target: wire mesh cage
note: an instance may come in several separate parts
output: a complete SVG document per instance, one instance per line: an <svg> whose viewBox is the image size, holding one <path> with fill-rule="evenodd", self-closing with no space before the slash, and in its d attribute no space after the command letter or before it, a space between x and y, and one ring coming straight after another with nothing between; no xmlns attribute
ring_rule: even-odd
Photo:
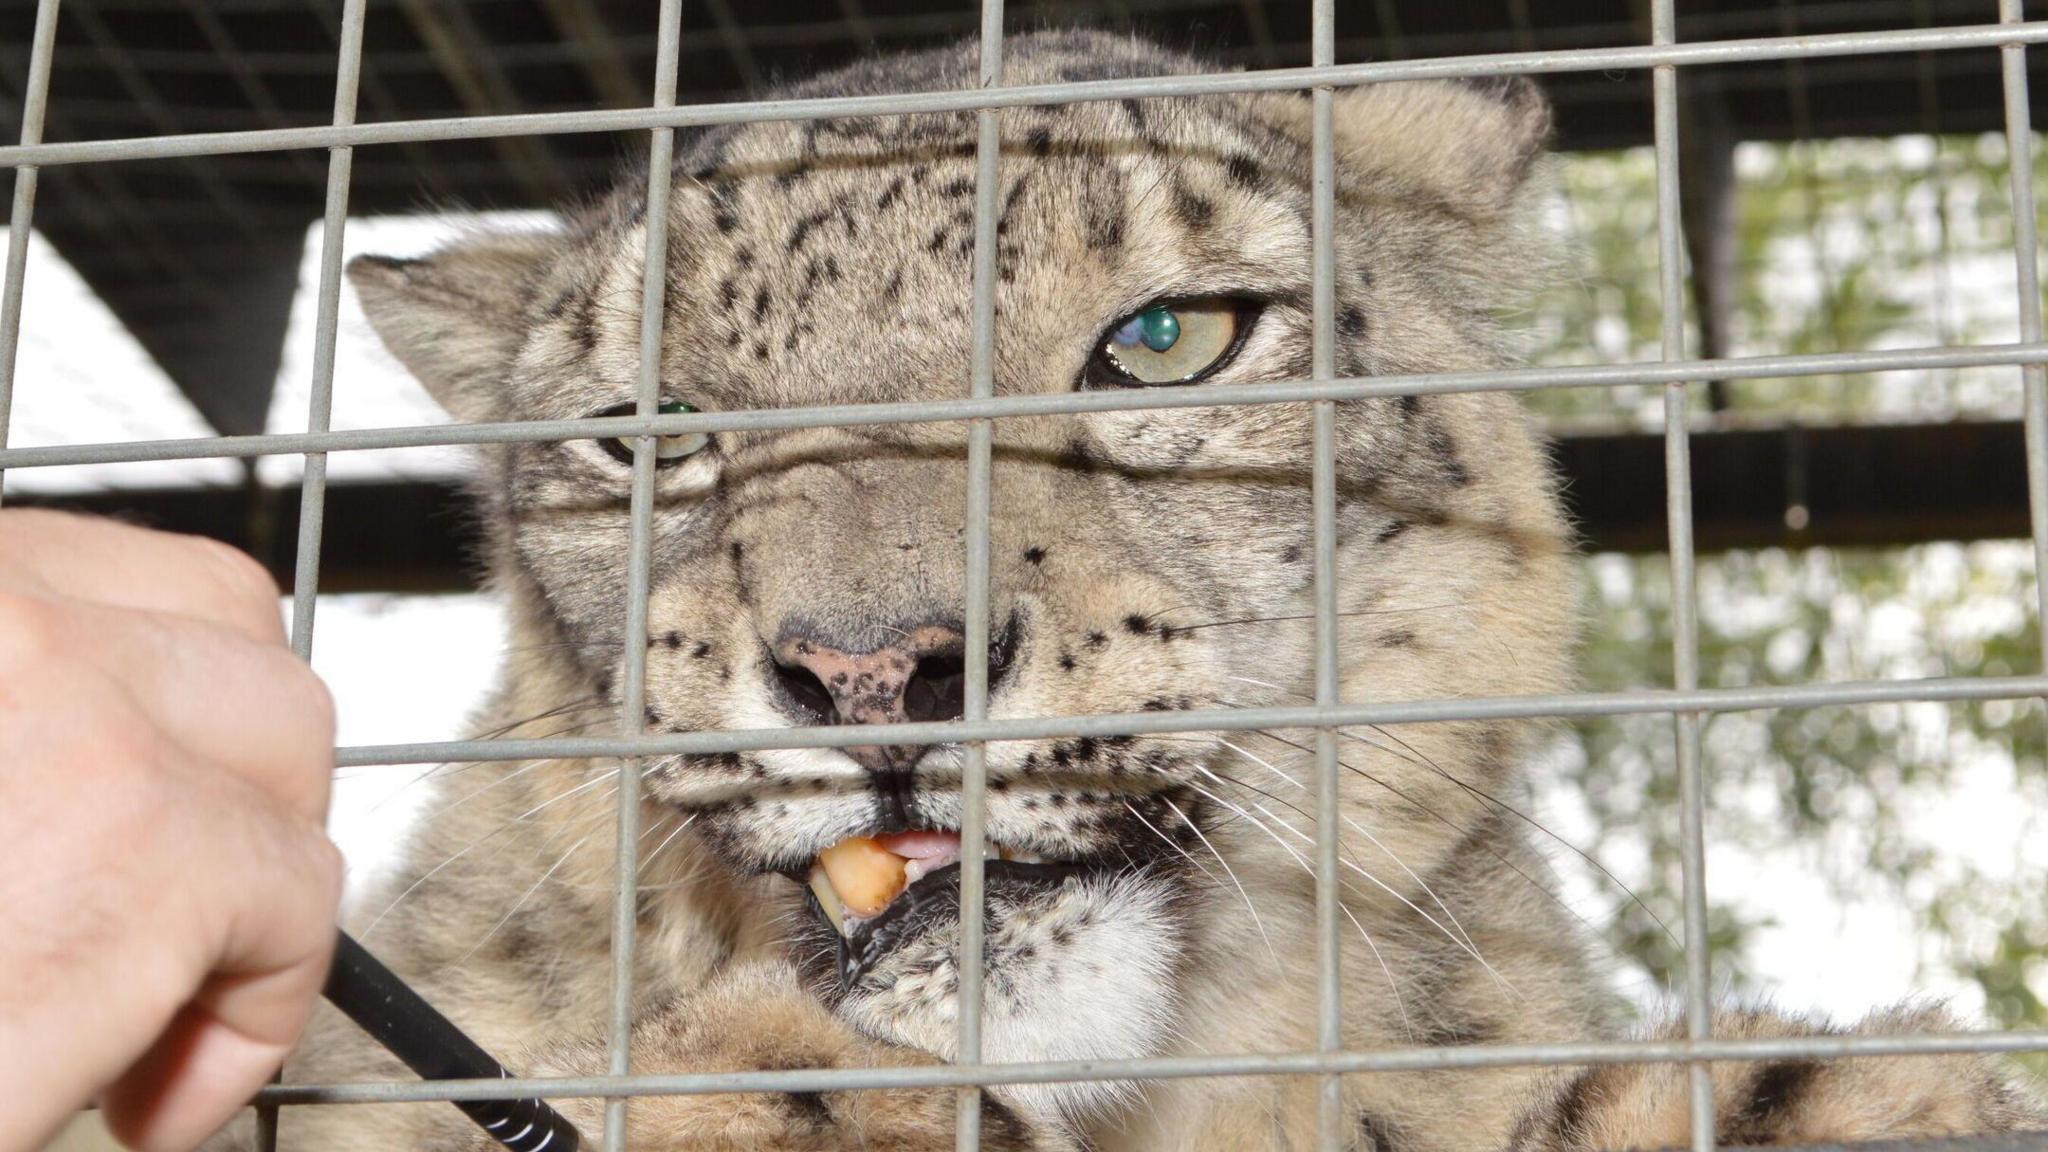
<svg viewBox="0 0 2048 1152"><path fill-rule="evenodd" d="M293 588L292 648L310 658L321 578L329 454L404 447L622 437L633 445L625 672L614 735L340 747L340 767L571 757L619 761L608 1073L600 1077L274 1086L258 1100L272 1140L278 1108L376 1102L581 1096L605 1099L604 1147L624 1147L626 1100L656 1094L825 1091L907 1086L959 1089L958 1147L979 1148L983 1088L1060 1081L1282 1075L1319 1079L1323 1147L1349 1146L1338 1086L1344 1075L1511 1066L1688 1063L1694 1150L1715 1146L1710 1067L1715 1061L1927 1053L2048 1053L2048 1033L2029 1031L1740 1040L1712 1036L1701 731L1704 717L1731 711L2048 697L2048 673L1725 688L1703 684L1696 587L1692 384L1915 370L1990 369L2019 374L2024 397L2025 469L2035 572L2048 572L2048 348L2042 332L2027 48L2048 39L2048 23L2027 20L2020 0L2000 0L1997 22L1885 30L1679 38L1675 0L1651 0L1644 43L1536 49L1511 37L1466 53L1338 64L1337 0L1315 0L1290 34L1277 7L1246 6L1250 70L1028 86L1004 85L1004 0L981 0L979 88L871 96L717 102L679 99L683 0L661 0L658 23L624 53L654 59L652 84L643 89L623 53L602 70L620 107L401 119L388 92L364 87L366 0L346 0L333 29L340 46L329 124L261 126L44 143L61 1L38 0L16 145L0 146L0 165L15 173L4 296L0 296L0 471L122 461L303 456ZM1667 717L1676 752L1682 837L1685 1039L1347 1051L1341 1027L1338 729L1351 725L1622 715ZM984 838L988 743L1042 738L1274 729L1314 730L1319 1031L1313 1051L1011 1064L983 1062ZM646 1076L631 1068L641 765L647 757L786 748L840 748L877 743L963 747L958 1057L945 1066ZM1340 692L1336 576L1338 403L1351 400L1489 391L1530 393L1630 386L1661 392L1675 669L1668 687L1539 696L1395 701L1345 700ZM991 461L994 422L1025 416L1276 403L1313 408L1314 702L1298 706L1002 719L989 718ZM1685 313L1687 256L1681 220L1679 75L1687 69L1829 60L1926 59L1975 51L2000 55L2019 341L1731 358L1689 356ZM683 434L941 422L966 424L965 704L958 722L649 734L644 730L656 438ZM1646 72L1652 79L1656 253L1661 300L1659 360L1364 378L1339 376L1336 353L1334 92L1342 87L1402 80ZM999 132L1003 109L1056 103L1281 91L1310 93L1313 131L1313 367L1308 379L1191 389L998 396L995 361ZM670 169L678 130L705 125L916 113L973 112L979 129L973 223L972 355L957 400L684 414L659 411ZM636 412L611 418L331 430L342 253L357 148L488 141L502 159L546 136L599 132L643 133L649 179ZM312 387L303 432L41 447L4 446L40 174L52 169L151 160L191 165L281 157L300 166L326 152ZM750 84L763 69L714 10L714 28L736 73ZM852 48L868 47L905 17L853 25ZM929 30L967 31L955 12ZM529 158L515 166L529 178L548 167ZM2037 606L2048 608L2048 583L2036 582ZM380 118L357 120L366 97Z"/></svg>

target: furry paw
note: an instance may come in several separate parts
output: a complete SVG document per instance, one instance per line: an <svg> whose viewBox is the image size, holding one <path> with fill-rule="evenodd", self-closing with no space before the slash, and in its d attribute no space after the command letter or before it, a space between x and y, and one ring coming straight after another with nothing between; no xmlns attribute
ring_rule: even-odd
<svg viewBox="0 0 2048 1152"><path fill-rule="evenodd" d="M2023 1099L1991 1060L1968 1055L1874 1057L1836 1060L1790 1059L1712 1064L1718 1141L1731 1145L1771 1145L2002 1132L2048 1125L2048 1118ZM1509 1152L1579 1152L1597 1149L1653 1149L1682 1147L1689 1141L1688 1074L1682 1065L1612 1065L1586 1069L1554 1081L1544 1101L1519 1122ZM1719 1013L1713 1031L1718 1038L1763 1038L1811 1034L1809 1023L1768 1011ZM1876 1034L1952 1031L1955 1023L1939 1010L1896 1008L1868 1016L1854 1031ZM1682 1036L1682 1025L1663 1029L1663 1037Z"/></svg>
<svg viewBox="0 0 2048 1152"><path fill-rule="evenodd" d="M761 1093L638 1097L628 1103L626 1145L640 1152L858 1152L887 1149L897 1152L949 1152L955 1145L956 1093L950 1089L890 1089L812 1093ZM934 1063L930 1056L863 1038L828 1013L802 988L794 971L778 965L742 969L640 1021L635 1030L631 1065L636 1074L671 1074L777 1069L891 1067ZM1074 1146L1060 1134L1043 1131L984 1093L981 1145L992 1152L1072 1152ZM542 1051L520 1062L538 1075L589 1075L605 1070L603 1043L586 1042ZM595 1147L602 1128L602 1100L562 1100L554 1103L585 1134L585 1147ZM466 1152L497 1152L496 1146L480 1135Z"/></svg>

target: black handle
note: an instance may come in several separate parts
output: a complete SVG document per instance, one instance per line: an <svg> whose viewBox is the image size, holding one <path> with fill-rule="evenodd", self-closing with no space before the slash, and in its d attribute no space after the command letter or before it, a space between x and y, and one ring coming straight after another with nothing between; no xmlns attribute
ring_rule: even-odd
<svg viewBox="0 0 2048 1152"><path fill-rule="evenodd" d="M422 1078L427 1080L508 1077L506 1069L347 933L342 931L324 993L328 1000ZM514 1152L576 1152L580 1141L577 1129L541 1099L452 1102L500 1144Z"/></svg>

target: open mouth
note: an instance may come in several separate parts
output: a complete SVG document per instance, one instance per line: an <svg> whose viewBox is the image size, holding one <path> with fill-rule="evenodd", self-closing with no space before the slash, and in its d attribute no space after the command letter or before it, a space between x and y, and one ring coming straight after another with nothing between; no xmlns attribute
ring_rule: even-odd
<svg viewBox="0 0 2048 1152"><path fill-rule="evenodd" d="M811 910L835 931L838 943L837 970L843 987L851 987L896 947L958 911L961 843L956 831L918 830L873 837L855 835L821 852L804 881ZM985 873L990 890L1052 887L1087 870L1087 864L1049 861L1033 854L990 844L986 851Z"/></svg>

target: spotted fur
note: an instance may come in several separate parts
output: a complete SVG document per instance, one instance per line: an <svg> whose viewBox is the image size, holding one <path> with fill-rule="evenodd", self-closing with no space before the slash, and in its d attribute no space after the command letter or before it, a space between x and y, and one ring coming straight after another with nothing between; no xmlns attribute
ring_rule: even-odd
<svg viewBox="0 0 2048 1152"><path fill-rule="evenodd" d="M996 842L1102 866L1050 887L991 884L985 1054L1005 1061L1311 1049L1316 1037L1311 733L1283 732L1023 740L989 746L988 832ZM998 717L1298 704L1312 697L1310 410L1279 405L1006 419L993 424L992 623L1005 649L990 710ZM940 114L712 128L682 135L671 179L662 390L705 411L894 402L964 395L970 363L975 117ZM891 824L957 825L960 750L940 747L917 762L901 792L832 750L765 751L661 758L646 770L635 1067L647 1071L933 1060L953 1055L956 924L937 900L844 983L834 941L785 877L839 838ZM655 731L778 728L802 721L774 667L780 643L865 654L917 629L958 627L963 609L965 428L902 424L717 435L713 448L657 474L645 718ZM1008 109L1001 114L995 386L1001 395L1071 392L1103 331L1154 299L1220 293L1263 299L1264 313L1218 384L1296 379L1310 373L1309 101L1279 94ZM1610 1034L1610 1009L1579 930L1499 796L1511 794L1531 725L1474 721L1343 732L1343 1040L1351 1047L1529 1042ZM1511 396L1439 394L1338 405L1337 567L1344 695L1356 701L1567 691L1575 620L1571 542L1541 445ZM607 994L613 801L604 762L463 766L361 931L488 1046L549 1067L596 1071ZM1531 220L1550 114L1534 86L1520 80L1372 86L1338 94L1338 371L1351 376L1485 368L1508 359L1495 314L1545 262ZM643 181L632 179L551 233L475 236L421 261L357 260L350 274L383 341L459 419L565 419L616 410L635 396L645 219ZM483 727L516 736L609 731L622 692L630 469L597 444L494 445L477 462L491 581L512 612L507 668ZM1668 1082L1610 1070L1560 1082L1517 1068L1354 1077L1343 1088L1357 1147L1389 1152L1656 1143L1668 1139ZM1306 1148L1318 1113L1310 1078L999 1088L990 1128L1005 1147L1143 1149ZM1998 1081L1983 1065L1961 1059L1928 1065L1730 1066L1721 1077L1731 1134L1915 1131L1873 1095L1910 1083L1931 1123L1998 1128L2025 1113L1978 1106ZM635 1102L635 1147L929 1147L947 1143L945 1094ZM1033 84L1194 70L1199 64L1129 39L1045 32L1010 41L1009 79ZM326 1148L474 1141L449 1109L288 1113L287 1144ZM869 61L790 91L796 97L974 86L974 52L956 48ZM295 1077L396 1072L331 1021L308 1044Z"/></svg>

